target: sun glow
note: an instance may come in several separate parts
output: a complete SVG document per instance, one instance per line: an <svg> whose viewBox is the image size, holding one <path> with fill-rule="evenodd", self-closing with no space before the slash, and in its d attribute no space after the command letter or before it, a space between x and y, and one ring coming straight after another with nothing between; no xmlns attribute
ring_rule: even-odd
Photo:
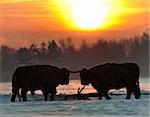
<svg viewBox="0 0 150 117"><path fill-rule="evenodd" d="M74 5L72 9L72 15L74 22L79 28L86 29L91 29L95 28L99 26L103 23L105 16L106 18L107 9L103 3L101 1L97 0L92 1L90 0L82 0L79 2L76 1L78 0L72 0L72 2Z"/></svg>
<svg viewBox="0 0 150 117"><path fill-rule="evenodd" d="M113 25L115 24L119 24L120 23L119 16L121 16L120 14L124 9L124 8L119 0L116 1L115 4L113 0L74 0L60 0L62 1L56 0L52 0L51 5L52 3L55 7L55 14L57 11L57 16L60 17L63 24L68 26L69 27L74 30L95 30L108 28ZM63 18L63 22L62 20Z"/></svg>

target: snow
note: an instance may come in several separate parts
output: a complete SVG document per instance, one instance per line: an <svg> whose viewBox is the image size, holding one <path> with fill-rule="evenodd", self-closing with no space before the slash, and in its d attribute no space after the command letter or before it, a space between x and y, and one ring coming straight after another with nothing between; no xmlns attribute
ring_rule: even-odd
<svg viewBox="0 0 150 117"><path fill-rule="evenodd" d="M45 101L43 100L44 98L42 94L38 92L37 93L34 97L29 94L27 96L29 101L25 102L20 102L19 103L18 98L15 103L11 103L10 100L11 96L10 91L11 93L11 87L10 83L1 83L0 92L0 117L49 117L51 116L58 117L62 116L67 117L73 116L71 117L82 117L80 116L87 117L87 116L94 117L99 117L97 116L104 117L146 117L150 116L149 109L150 100L149 83L145 82L141 82L142 91L141 92L141 99L137 100L136 98L135 100L133 95L130 100L125 100L126 94L127 93L123 90L112 92L112 94L123 94L121 95L109 95L113 98L110 100L106 100L104 97L102 100L98 100L98 98L96 97L89 98L92 100L77 100L57 101L59 100L51 101ZM74 83L70 84L69 88L69 90L67 86L62 87L62 86L58 87L58 95L60 92L67 93L77 93L77 88L81 85L74 85L79 83L75 81L72 81L76 83ZM96 91L88 87L86 88L91 91Z"/></svg>

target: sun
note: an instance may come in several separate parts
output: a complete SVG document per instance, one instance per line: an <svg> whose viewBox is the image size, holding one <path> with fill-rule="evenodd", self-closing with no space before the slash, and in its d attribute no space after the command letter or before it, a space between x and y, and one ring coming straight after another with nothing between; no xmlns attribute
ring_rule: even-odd
<svg viewBox="0 0 150 117"><path fill-rule="evenodd" d="M120 17L121 17L123 12L125 12L126 7L122 3L120 0L116 0L115 2L112 0L49 0L47 7L50 11L50 15L53 15L55 19L59 19L57 21L65 27L65 29L81 31L91 31L107 29L111 27L115 26L122 23L121 21L122 21ZM49 6L54 6L50 9L50 7ZM52 14L53 13L55 14Z"/></svg>
<svg viewBox="0 0 150 117"><path fill-rule="evenodd" d="M72 4L74 4L72 8L72 11L71 11L73 22L81 29L87 30L96 29L96 28L101 26L102 25L104 20L105 20L107 12L107 6L106 8L102 1L98 0L82 0L79 2L76 1L78 0L71 0Z"/></svg>

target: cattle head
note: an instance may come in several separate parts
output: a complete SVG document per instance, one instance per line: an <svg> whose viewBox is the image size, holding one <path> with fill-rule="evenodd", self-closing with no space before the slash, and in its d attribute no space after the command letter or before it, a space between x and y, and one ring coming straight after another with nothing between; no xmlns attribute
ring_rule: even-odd
<svg viewBox="0 0 150 117"><path fill-rule="evenodd" d="M70 73L66 68L62 68L61 71L61 75L60 84L63 85L64 83L66 86L69 82L69 77Z"/></svg>
<svg viewBox="0 0 150 117"><path fill-rule="evenodd" d="M85 68L81 70L80 73L81 84L84 85L89 85L90 81L89 83L89 75L88 77L89 71Z"/></svg>

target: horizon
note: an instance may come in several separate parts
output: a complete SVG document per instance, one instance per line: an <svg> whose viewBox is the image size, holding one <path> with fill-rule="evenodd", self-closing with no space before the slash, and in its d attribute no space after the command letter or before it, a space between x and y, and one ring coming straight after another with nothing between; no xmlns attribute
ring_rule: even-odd
<svg viewBox="0 0 150 117"><path fill-rule="evenodd" d="M148 33L149 29L146 29L141 32L137 34L132 34L132 32L130 32L131 34L128 33L128 36L123 36L123 32L120 33L120 32L116 34L116 33L110 31L104 32L109 34L110 35L104 36L104 34L102 32L96 31L61 31L43 32L37 32L33 34L31 33L33 32L27 33L20 33L15 36L17 34L15 33L11 33L11 35L4 34L7 38L8 39L0 40L1 44L0 45L3 46L8 46L12 48L17 49L23 47L28 47L32 44L34 43L35 44L39 47L42 42L47 43L49 42L47 41L51 41L53 40L57 43L59 43L60 40L62 40L66 41L67 39L71 39L71 41L75 47L75 48L79 49L81 45L83 40L84 40L90 45L97 43L97 41L101 40L112 41L116 41L116 42L127 39L134 39L136 37L140 37L142 36L144 32ZM13 40L13 45L12 43L11 39ZM19 45L18 44L18 43L23 43ZM60 37L57 36L59 35ZM11 37L12 36L13 36L15 37ZM86 33L88 32L88 34ZM116 36L117 34L117 38Z"/></svg>

